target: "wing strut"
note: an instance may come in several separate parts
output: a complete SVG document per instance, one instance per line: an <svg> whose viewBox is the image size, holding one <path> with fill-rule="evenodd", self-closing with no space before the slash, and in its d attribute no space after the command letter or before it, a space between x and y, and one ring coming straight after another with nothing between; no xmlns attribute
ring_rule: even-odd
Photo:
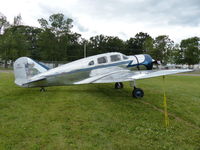
<svg viewBox="0 0 200 150"><path fill-rule="evenodd" d="M169 125L169 121L167 109L167 99L165 89L165 76L163 76L163 88L164 96L163 94L164 98L163 96L164 111L164 112L165 126L168 127Z"/></svg>

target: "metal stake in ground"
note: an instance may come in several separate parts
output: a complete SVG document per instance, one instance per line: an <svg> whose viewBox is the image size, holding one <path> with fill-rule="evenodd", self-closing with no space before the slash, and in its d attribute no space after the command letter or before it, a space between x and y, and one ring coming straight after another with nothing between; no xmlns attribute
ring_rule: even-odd
<svg viewBox="0 0 200 150"><path fill-rule="evenodd" d="M163 101L164 109L164 113L165 125L166 127L169 126L169 121L167 109L167 101L165 89L165 76L163 76L163 90L164 94L163 97L164 95Z"/></svg>

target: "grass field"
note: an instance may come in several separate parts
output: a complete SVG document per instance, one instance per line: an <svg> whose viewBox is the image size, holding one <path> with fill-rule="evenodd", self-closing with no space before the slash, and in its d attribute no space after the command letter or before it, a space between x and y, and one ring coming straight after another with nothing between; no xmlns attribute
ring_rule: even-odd
<svg viewBox="0 0 200 150"><path fill-rule="evenodd" d="M8 68L0 67L0 70L13 70L13 68Z"/></svg>
<svg viewBox="0 0 200 150"><path fill-rule="evenodd" d="M200 150L200 77L196 76L167 76L165 85L167 97L170 123L169 127L165 128L164 123L164 117L162 112L163 108L163 85L162 78L157 78L141 80L137 82L138 87L142 88L145 92L145 97L141 99L133 99L131 96L132 89L129 85L129 83L125 83L125 88L120 90L115 90L113 84L96 84L76 86L58 87L53 87L47 88L47 92L40 93L38 88L28 89L18 87L13 83L14 79L12 73L0 73L0 149L5 150L52 150L81 149L100 150L104 149L108 150L135 149L139 150L154 149L160 149Z"/></svg>

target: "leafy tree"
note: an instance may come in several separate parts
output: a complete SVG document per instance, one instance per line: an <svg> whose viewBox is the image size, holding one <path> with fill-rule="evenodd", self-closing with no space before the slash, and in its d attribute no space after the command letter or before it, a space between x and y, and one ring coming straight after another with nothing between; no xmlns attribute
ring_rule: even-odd
<svg viewBox="0 0 200 150"><path fill-rule="evenodd" d="M60 36L64 33L62 32L66 33L70 33L71 31L72 26L73 28L72 22L74 21L70 18L65 19L63 14L57 13L59 14L54 14L49 17L49 21L51 24L51 28L54 33L58 36Z"/></svg>
<svg viewBox="0 0 200 150"><path fill-rule="evenodd" d="M54 33L56 37L59 37L65 33L65 34L68 33L68 34L71 33L71 28L73 27L72 22L73 24L73 20L70 18L65 18L63 14L61 13L57 13L59 14L54 14L50 16L48 21L45 19L44 18L38 19L38 21L43 29L49 29Z"/></svg>
<svg viewBox="0 0 200 150"><path fill-rule="evenodd" d="M14 23L7 28L6 29L3 35L1 36L0 43L1 58L5 61L5 67L7 67L7 61L9 60L13 61L17 58L23 56L29 56L35 59L37 59L39 58L38 54L38 47L37 45L38 35L41 31L40 29L28 26L24 26L20 24L22 24L22 20L21 15L19 15L14 18Z"/></svg>
<svg viewBox="0 0 200 150"><path fill-rule="evenodd" d="M127 49L126 53L130 55L136 54L147 53L149 48L150 48L154 45L151 45L153 40L151 36L148 34L146 33L140 32L136 34L134 38L130 38L130 39L126 41L126 49Z"/></svg>
<svg viewBox="0 0 200 150"><path fill-rule="evenodd" d="M126 41L126 49L125 53L128 55L132 55L141 53L141 49L140 51L135 44L135 38L133 38L131 37L130 39Z"/></svg>
<svg viewBox="0 0 200 150"><path fill-rule="evenodd" d="M123 53L125 48L125 44L124 44L123 40L122 40L117 37L109 36L105 37L107 38L105 46L105 48L107 52L122 52Z"/></svg>
<svg viewBox="0 0 200 150"><path fill-rule="evenodd" d="M165 35L161 35L161 36L156 37L154 41L154 47L152 51L151 52L152 56L154 59L162 61L162 63L167 64L169 62L169 58L172 56L172 52L174 44L174 43L169 37Z"/></svg>
<svg viewBox="0 0 200 150"><path fill-rule="evenodd" d="M47 29L49 26L48 25L48 21L43 18L39 19L38 20L39 23L43 29Z"/></svg>
<svg viewBox="0 0 200 150"><path fill-rule="evenodd" d="M77 33L71 33L73 34L69 34L67 37L66 35L61 37L64 38L63 40L61 40L61 42L65 42L68 41L68 43L66 49L67 53L67 57L66 57L68 61L71 61L76 60L82 58L83 58L83 46L84 48L83 42L81 45L81 35ZM64 39L66 38L68 39Z"/></svg>
<svg viewBox="0 0 200 150"><path fill-rule="evenodd" d="M91 37L87 45L88 55L94 55L102 53L111 52L124 52L125 46L124 42L122 41L124 40L122 40L117 37L112 36L96 35L98 36Z"/></svg>
<svg viewBox="0 0 200 150"><path fill-rule="evenodd" d="M98 54L103 53L107 52L106 51L105 44L106 46L107 41L107 37L103 35L96 35L98 36L91 37L89 41L87 49L88 53L89 56Z"/></svg>
<svg viewBox="0 0 200 150"><path fill-rule="evenodd" d="M146 47L148 47L152 38L148 33L147 33L140 32L136 34L135 37L135 43L137 47L137 49L140 49L143 53L146 52Z"/></svg>
<svg viewBox="0 0 200 150"><path fill-rule="evenodd" d="M170 58L170 62L174 64L184 64L183 57L183 51L181 49L179 44L175 44L175 46L173 48L172 54Z"/></svg>
<svg viewBox="0 0 200 150"><path fill-rule="evenodd" d="M180 47L182 51L183 63L190 65L193 65L199 63L200 59L200 38L198 37L191 37L193 38L189 38L181 41Z"/></svg>
<svg viewBox="0 0 200 150"><path fill-rule="evenodd" d="M7 28L8 26L9 28L9 22L7 20L6 16L4 16L4 15L0 13L0 35L3 34L3 30Z"/></svg>
<svg viewBox="0 0 200 150"><path fill-rule="evenodd" d="M71 30L73 26L73 20L64 16L64 15L60 13L51 15L48 20L42 18L38 20L42 28L36 28L28 26L22 26L22 19L20 14L14 18L14 23L10 25L5 16L0 13L0 56L5 62L5 66L7 66L7 61L9 60L13 61L17 58L23 56L29 56L36 60L67 61L72 61L83 57L83 53L84 45L87 44L87 56L103 53L116 51L121 52L125 54L130 55L145 53L151 54L154 59L160 60L165 64L169 62L173 63L194 65L193 64L199 63L200 55L200 39L196 37L189 38L181 41L180 46L178 44L174 45L174 43L168 36L164 35L159 36L154 39L147 33L140 32L126 41L125 42L119 38L115 36L111 36L99 35L91 37L89 40L82 39L80 33L73 33Z"/></svg>
<svg viewBox="0 0 200 150"><path fill-rule="evenodd" d="M5 33L1 36L0 45L0 49L1 57L5 62L5 67L7 67L7 63L9 60L13 61L19 57L24 56L25 56L29 55L27 50L29 46L28 45L27 38L25 34L24 33L24 29L19 26L13 26L5 30Z"/></svg>
<svg viewBox="0 0 200 150"><path fill-rule="evenodd" d="M13 25L16 26L22 25L22 18L20 13L19 15L18 15L14 17L14 21Z"/></svg>
<svg viewBox="0 0 200 150"><path fill-rule="evenodd" d="M149 37L146 38L143 44L143 47L144 53L151 54L151 51L153 51L154 47L153 48L154 44L154 39L153 38L149 36Z"/></svg>
<svg viewBox="0 0 200 150"><path fill-rule="evenodd" d="M71 32L71 28L74 26L72 24L73 20L69 18L66 19L63 14L57 13L59 14L54 14L50 16L48 21L43 18L39 19L38 20L43 30L40 36L39 46L43 57L46 60L58 61L59 60L67 60L67 56L69 52L70 53L68 50L70 44L74 42L71 42L75 39L77 40L78 38L74 38L72 37L77 37L78 34L75 34Z"/></svg>
<svg viewBox="0 0 200 150"><path fill-rule="evenodd" d="M55 36L51 31L47 29L47 30L44 31L39 34L38 44L40 51L40 55L42 60L54 61L58 60L58 56L59 57L56 50L57 49L56 45L57 47L57 41Z"/></svg>
<svg viewBox="0 0 200 150"><path fill-rule="evenodd" d="M28 50L27 48L29 54L31 58L38 60L42 59L41 58L40 53L40 49L38 44L39 38L39 36L42 31L42 29L28 26L22 26L24 29L24 34L26 35L26 39L29 47L28 46Z"/></svg>

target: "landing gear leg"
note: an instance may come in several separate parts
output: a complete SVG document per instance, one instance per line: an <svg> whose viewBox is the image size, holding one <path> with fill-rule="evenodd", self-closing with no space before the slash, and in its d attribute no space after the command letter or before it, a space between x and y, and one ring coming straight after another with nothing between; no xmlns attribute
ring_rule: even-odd
<svg viewBox="0 0 200 150"><path fill-rule="evenodd" d="M132 92L132 96L135 98L142 98L144 95L144 93L142 89L138 88L136 88L136 86L135 79L132 83L131 81L130 84L134 89Z"/></svg>
<svg viewBox="0 0 200 150"><path fill-rule="evenodd" d="M115 85L115 89L122 89L123 87L123 83L121 82L116 82Z"/></svg>
<svg viewBox="0 0 200 150"><path fill-rule="evenodd" d="M40 92L46 92L47 90L43 87L41 87Z"/></svg>

